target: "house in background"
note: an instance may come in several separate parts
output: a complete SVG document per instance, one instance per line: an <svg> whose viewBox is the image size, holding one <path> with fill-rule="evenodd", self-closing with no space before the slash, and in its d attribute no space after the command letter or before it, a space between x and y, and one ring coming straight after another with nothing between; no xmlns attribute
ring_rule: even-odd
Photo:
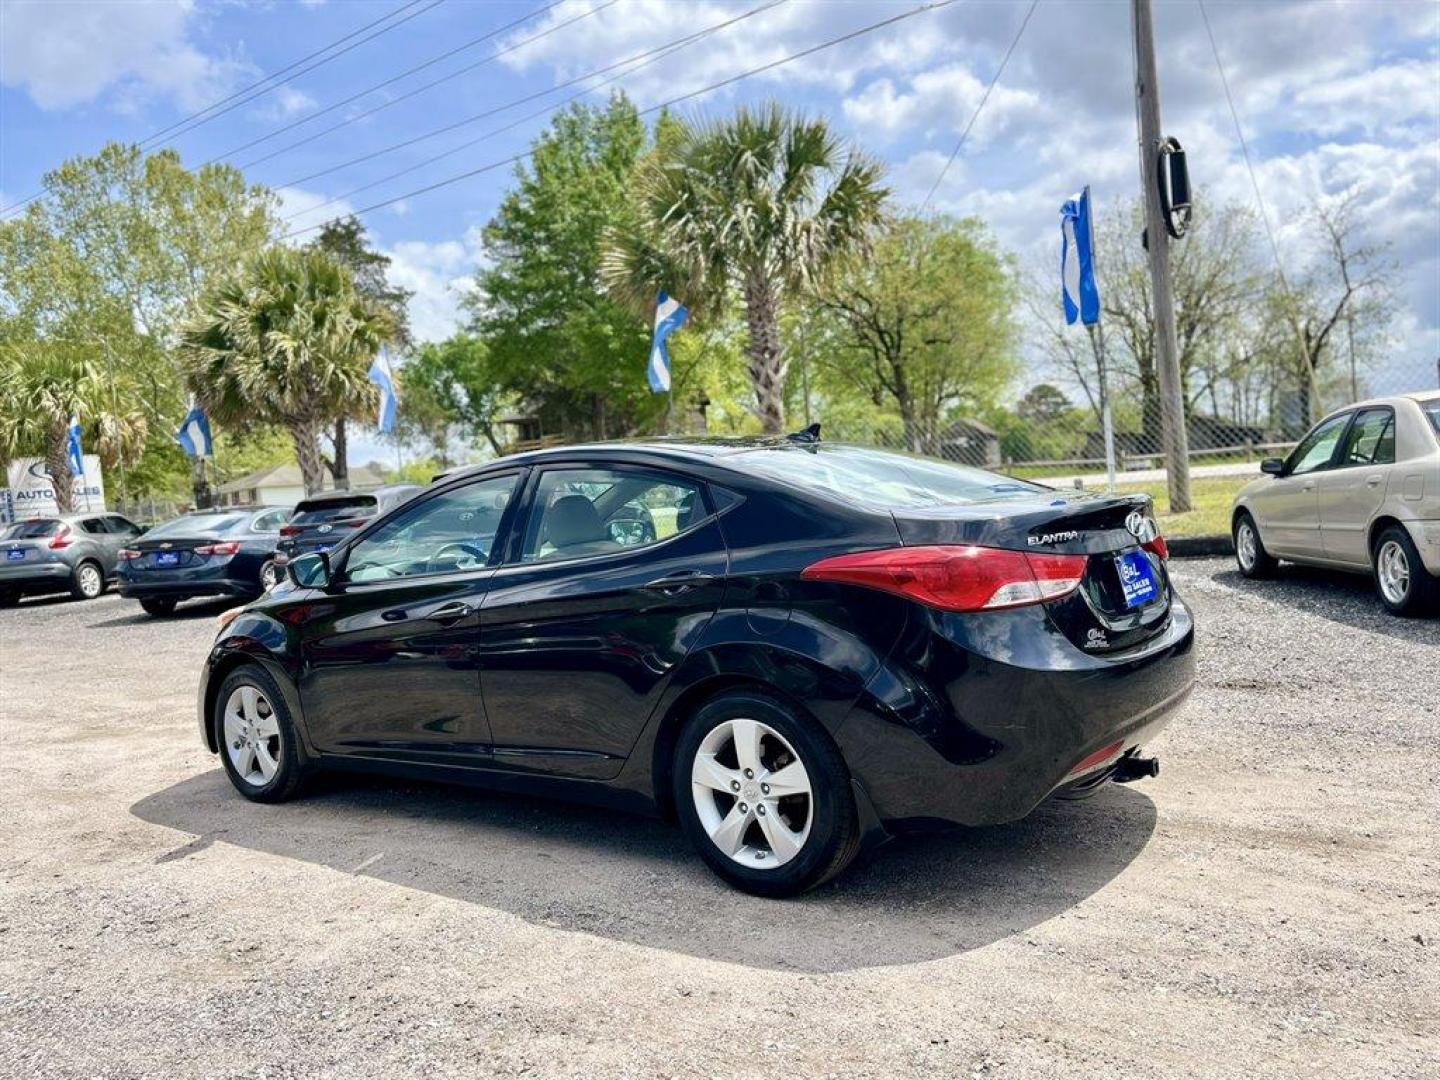
<svg viewBox="0 0 1440 1080"><path fill-rule="evenodd" d="M987 468L998 468L1001 463L1001 448L999 435L994 429L976 419L956 419L945 429L939 441L939 456L947 460L968 465Z"/></svg>
<svg viewBox="0 0 1440 1080"><path fill-rule="evenodd" d="M298 464L289 463L261 469L221 485L216 490L216 504L220 506L293 506L306 496ZM358 491L370 490L384 485L387 481L371 464L349 469L350 489ZM327 491L334 490L333 482L327 469L321 490Z"/></svg>

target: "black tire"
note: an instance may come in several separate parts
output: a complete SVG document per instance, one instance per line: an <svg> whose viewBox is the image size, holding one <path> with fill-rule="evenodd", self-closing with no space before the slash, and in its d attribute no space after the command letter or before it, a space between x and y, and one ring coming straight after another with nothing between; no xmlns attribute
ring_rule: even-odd
<svg viewBox="0 0 1440 1080"><path fill-rule="evenodd" d="M222 764L232 784L241 795L254 802L276 803L288 800L298 793L305 778L305 764L300 752L298 733L283 694L271 675L257 664L245 664L229 672L215 697L209 721L214 731ZM267 782L257 783L246 779L241 775L231 754L224 722L224 712L233 693L247 687L258 690L275 721L277 734L272 737L258 736L256 741L263 741L277 768Z"/></svg>
<svg viewBox="0 0 1440 1080"><path fill-rule="evenodd" d="M1235 519L1232 529L1232 538L1238 571L1245 577L1252 579L1265 579L1273 576L1279 563L1264 547L1258 527L1248 511L1242 511ZM1248 555L1251 550L1243 533L1246 529L1253 538L1253 556Z"/></svg>
<svg viewBox="0 0 1440 1080"><path fill-rule="evenodd" d="M0 590L0 608L6 608L18 605L21 597L19 590L13 589Z"/></svg>
<svg viewBox="0 0 1440 1080"><path fill-rule="evenodd" d="M834 877L848 865L859 849L861 838L849 772L837 747L818 724L774 698L756 691L735 691L712 698L686 721L678 742L673 771L673 794L681 827L712 870L736 888L755 895L776 898L798 895ZM803 765L812 789L808 798L809 832L798 852L786 862L768 869L752 868L719 849L702 822L692 790L692 766L707 736L716 728L738 718L755 719L770 728L791 746ZM769 753L782 755L771 760L784 761L784 748L768 739L762 742ZM743 835L757 837L768 848L757 819ZM716 794L717 812L726 814L718 805L726 796ZM730 810L741 801L738 796L729 805ZM781 813L794 813L793 805Z"/></svg>
<svg viewBox="0 0 1440 1080"><path fill-rule="evenodd" d="M1440 579L1429 573L1421 561L1419 553L1407 530L1400 526L1390 526L1382 531L1375 540L1371 554L1372 576L1378 596L1389 612L1404 616L1421 616L1440 610ZM1397 594L1394 587L1382 582L1382 558L1397 550L1398 557L1402 559L1408 572L1407 586Z"/></svg>
<svg viewBox="0 0 1440 1080"><path fill-rule="evenodd" d="M87 559L78 563L72 572L69 591L72 598L78 600L93 600L104 594L107 585L103 569L97 562Z"/></svg>
<svg viewBox="0 0 1440 1080"><path fill-rule="evenodd" d="M143 610L150 615L158 617L168 616L174 612L178 600L167 598L144 598L139 601Z"/></svg>
<svg viewBox="0 0 1440 1080"><path fill-rule="evenodd" d="M284 577L284 572L273 560L268 560L260 567L257 577L262 592L267 592Z"/></svg>

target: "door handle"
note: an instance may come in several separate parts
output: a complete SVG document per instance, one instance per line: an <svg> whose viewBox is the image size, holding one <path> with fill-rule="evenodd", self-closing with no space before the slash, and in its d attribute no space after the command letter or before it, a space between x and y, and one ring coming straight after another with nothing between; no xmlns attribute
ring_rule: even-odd
<svg viewBox="0 0 1440 1080"><path fill-rule="evenodd" d="M1302 491L1309 491L1314 489L1315 485L1313 481L1307 481L1302 484Z"/></svg>
<svg viewBox="0 0 1440 1080"><path fill-rule="evenodd" d="M661 577L646 584L645 589L659 592L665 595L676 595L715 580L714 575L694 570L679 572Z"/></svg>
<svg viewBox="0 0 1440 1080"><path fill-rule="evenodd" d="M427 613L424 618L444 624L455 622L471 614L474 610L469 604L459 601L451 601Z"/></svg>
<svg viewBox="0 0 1440 1080"><path fill-rule="evenodd" d="M1367 486L1372 487L1377 487L1381 482L1382 478L1379 476L1371 476L1366 479Z"/></svg>

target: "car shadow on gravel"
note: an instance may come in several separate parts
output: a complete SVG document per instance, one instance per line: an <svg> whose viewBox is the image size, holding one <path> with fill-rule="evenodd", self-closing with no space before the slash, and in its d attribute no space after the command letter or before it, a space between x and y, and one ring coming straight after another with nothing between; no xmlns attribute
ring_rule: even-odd
<svg viewBox="0 0 1440 1080"><path fill-rule="evenodd" d="M1397 638L1406 642L1440 647L1440 619L1432 617L1411 618L1393 615L1384 608L1369 576L1283 563L1270 579L1250 580L1233 569L1216 573L1213 579L1218 583L1265 600L1290 606L1344 625Z"/></svg>
<svg viewBox="0 0 1440 1080"><path fill-rule="evenodd" d="M183 603L168 615L153 616L143 610L138 601L120 598L123 614L91 624L91 628L155 624L167 621L181 622L198 619L212 619L220 613L246 601L230 598Z"/></svg>
<svg viewBox="0 0 1440 1080"><path fill-rule="evenodd" d="M218 841L506 911L534 923L757 968L831 972L930 960L977 949L1062 914L1108 884L1142 852L1156 824L1152 800L1132 788L1111 785L1088 801L1047 803L1021 823L894 840L864 855L839 879L792 902L766 901L733 891L714 878L673 826L655 820L522 797L493 795L468 789L341 775L319 777L307 797L280 807L252 804L235 795L218 768L151 795L130 808L141 819L185 834L156 862L182 862Z"/></svg>

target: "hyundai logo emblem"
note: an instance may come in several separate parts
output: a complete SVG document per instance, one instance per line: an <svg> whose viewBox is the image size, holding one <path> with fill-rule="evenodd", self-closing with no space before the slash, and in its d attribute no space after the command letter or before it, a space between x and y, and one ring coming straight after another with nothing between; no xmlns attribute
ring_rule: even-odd
<svg viewBox="0 0 1440 1080"><path fill-rule="evenodd" d="M1140 541L1145 542L1154 539L1156 532L1154 523L1149 517L1137 510L1129 513L1125 519L1125 528Z"/></svg>
<svg viewBox="0 0 1440 1080"><path fill-rule="evenodd" d="M328 524L323 524L318 527L317 531L320 533L327 533L332 531L332 526Z"/></svg>

